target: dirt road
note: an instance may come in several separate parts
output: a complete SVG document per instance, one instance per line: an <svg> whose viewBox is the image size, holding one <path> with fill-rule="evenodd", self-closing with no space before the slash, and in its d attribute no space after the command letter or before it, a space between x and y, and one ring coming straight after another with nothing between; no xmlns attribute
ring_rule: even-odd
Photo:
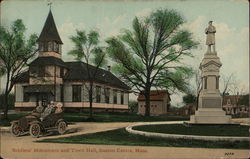
<svg viewBox="0 0 250 159"><path fill-rule="evenodd" d="M71 144L42 143L37 143L32 141L48 138L54 138L59 136L48 136L36 139L29 137L31 136L14 137L7 133L1 133L1 156L5 159L71 159L138 159L168 159L166 158L177 159L189 158L196 159L209 159L214 158L224 159L222 158L228 159L239 158L243 159L248 158L249 151L245 150L225 149L214 149L192 148L159 147L139 146L119 146L97 145ZM89 133L108 130L125 127L134 123L78 123L75 125L70 125L69 130L72 131L68 134L61 136L62 137L73 135Z"/></svg>

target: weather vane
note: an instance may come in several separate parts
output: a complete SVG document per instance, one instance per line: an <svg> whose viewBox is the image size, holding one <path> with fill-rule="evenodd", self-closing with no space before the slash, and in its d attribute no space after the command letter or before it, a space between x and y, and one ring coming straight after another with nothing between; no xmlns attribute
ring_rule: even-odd
<svg viewBox="0 0 250 159"><path fill-rule="evenodd" d="M51 11L52 2L48 2L48 5L50 8Z"/></svg>

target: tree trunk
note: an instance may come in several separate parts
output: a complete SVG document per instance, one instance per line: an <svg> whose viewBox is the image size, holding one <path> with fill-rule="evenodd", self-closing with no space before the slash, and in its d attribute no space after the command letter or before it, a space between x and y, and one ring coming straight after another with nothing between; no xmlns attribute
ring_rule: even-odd
<svg viewBox="0 0 250 159"><path fill-rule="evenodd" d="M145 116L150 116L150 90L145 90L145 95L144 93L145 99Z"/></svg>
<svg viewBox="0 0 250 159"><path fill-rule="evenodd" d="M8 94L9 93L5 92L3 100L3 104L4 110L3 118L4 120L8 119Z"/></svg>
<svg viewBox="0 0 250 159"><path fill-rule="evenodd" d="M89 110L89 117L90 119L93 118L93 107L92 109L93 101L93 82L90 82L90 86L89 95L89 101L90 105Z"/></svg>
<svg viewBox="0 0 250 159"><path fill-rule="evenodd" d="M10 71L8 71L7 74L7 80L5 90L3 102L4 111L3 118L4 120L8 119L8 107L9 109L8 104L8 96L12 88L9 88L9 85L11 85L10 80Z"/></svg>

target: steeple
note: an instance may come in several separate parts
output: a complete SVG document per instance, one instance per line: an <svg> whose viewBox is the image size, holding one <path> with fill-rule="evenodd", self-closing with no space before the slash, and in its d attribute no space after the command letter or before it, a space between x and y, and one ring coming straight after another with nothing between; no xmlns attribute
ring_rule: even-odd
<svg viewBox="0 0 250 159"><path fill-rule="evenodd" d="M50 52L61 53L61 44L63 44L60 37L55 24L53 16L51 10L50 10L43 28L41 33L37 41L39 44L39 49L40 53L45 52Z"/></svg>
<svg viewBox="0 0 250 159"><path fill-rule="evenodd" d="M38 39L38 42L43 42L54 41L60 44L63 44L57 30L54 20L51 10L50 10L45 23L42 31Z"/></svg>

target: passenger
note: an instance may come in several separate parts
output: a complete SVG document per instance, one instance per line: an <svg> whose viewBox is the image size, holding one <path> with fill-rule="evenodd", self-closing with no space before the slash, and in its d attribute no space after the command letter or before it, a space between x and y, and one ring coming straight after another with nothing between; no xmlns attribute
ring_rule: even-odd
<svg viewBox="0 0 250 159"><path fill-rule="evenodd" d="M58 102L60 103L57 103L55 113L58 113L56 114L61 113L62 113L63 109L62 111L62 103Z"/></svg>
<svg viewBox="0 0 250 159"><path fill-rule="evenodd" d="M47 106L42 114L41 113L41 118L40 118L42 122L48 115L49 115L55 112L55 106L53 101L51 101L51 103Z"/></svg>

